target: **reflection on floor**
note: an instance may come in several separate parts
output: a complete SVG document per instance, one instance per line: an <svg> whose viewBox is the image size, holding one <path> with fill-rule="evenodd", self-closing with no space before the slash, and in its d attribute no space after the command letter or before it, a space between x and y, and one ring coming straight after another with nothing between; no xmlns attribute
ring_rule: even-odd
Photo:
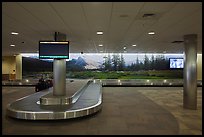
<svg viewBox="0 0 204 137"><path fill-rule="evenodd" d="M145 134L154 135L152 134L161 135L159 134L168 135L184 134L189 135L197 134L202 135L202 124L201 126L202 118L202 108L201 104L202 98L202 88L198 88L198 110L187 110L183 109L182 104L182 87L175 87L177 88L169 87L168 88L162 87L107 87L103 88L103 102L102 111L98 112L97 114L86 117L81 118L64 120L54 121L29 121L23 120L13 119L9 117L5 116L6 105L11 102L15 100L33 93L35 93L34 88L30 87L2 87L3 114L2 117L3 134L27 134L50 135L58 134L73 135L79 134L86 135L95 135L114 134L120 135L124 134L129 135Z"/></svg>

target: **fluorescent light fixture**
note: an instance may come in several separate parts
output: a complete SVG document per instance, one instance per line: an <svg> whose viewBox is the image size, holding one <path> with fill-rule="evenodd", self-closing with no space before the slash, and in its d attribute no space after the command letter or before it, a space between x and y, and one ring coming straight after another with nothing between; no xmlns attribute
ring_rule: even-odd
<svg viewBox="0 0 204 137"><path fill-rule="evenodd" d="M156 34L155 33L154 31L151 31L147 34L152 35Z"/></svg>
<svg viewBox="0 0 204 137"><path fill-rule="evenodd" d="M137 45L132 45L134 47Z"/></svg>
<svg viewBox="0 0 204 137"><path fill-rule="evenodd" d="M63 44L67 44L69 42L67 41L52 41L48 42L40 41L40 43L54 43L59 44L57 43Z"/></svg>
<svg viewBox="0 0 204 137"><path fill-rule="evenodd" d="M28 57L39 58L39 54L37 53L22 53L20 54L24 57Z"/></svg>
<svg viewBox="0 0 204 137"><path fill-rule="evenodd" d="M126 49L126 47L122 48L125 49Z"/></svg>
<svg viewBox="0 0 204 137"><path fill-rule="evenodd" d="M12 47L16 46L12 44L13 45L9 45Z"/></svg>
<svg viewBox="0 0 204 137"><path fill-rule="evenodd" d="M67 58L67 56L58 56L52 55L54 56L40 56L43 60L43 58L47 59L50 58L48 59L57 58Z"/></svg>
<svg viewBox="0 0 204 137"><path fill-rule="evenodd" d="M100 44L101 45L97 45L101 47L104 45Z"/></svg>
<svg viewBox="0 0 204 137"><path fill-rule="evenodd" d="M22 56L39 56L38 53L21 53Z"/></svg>
<svg viewBox="0 0 204 137"><path fill-rule="evenodd" d="M20 33L15 32L11 32L12 35L18 35Z"/></svg>
<svg viewBox="0 0 204 137"><path fill-rule="evenodd" d="M101 31L97 31L97 35L102 35L104 33Z"/></svg>

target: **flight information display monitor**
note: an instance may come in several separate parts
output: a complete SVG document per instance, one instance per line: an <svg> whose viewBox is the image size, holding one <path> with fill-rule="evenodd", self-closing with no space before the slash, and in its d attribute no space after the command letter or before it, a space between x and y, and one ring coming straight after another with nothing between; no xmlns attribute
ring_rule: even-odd
<svg viewBox="0 0 204 137"><path fill-rule="evenodd" d="M69 41L39 41L39 59L69 59Z"/></svg>
<svg viewBox="0 0 204 137"><path fill-rule="evenodd" d="M169 58L169 64L170 62L169 66L170 64L170 69L183 69L184 67L184 59L182 58Z"/></svg>

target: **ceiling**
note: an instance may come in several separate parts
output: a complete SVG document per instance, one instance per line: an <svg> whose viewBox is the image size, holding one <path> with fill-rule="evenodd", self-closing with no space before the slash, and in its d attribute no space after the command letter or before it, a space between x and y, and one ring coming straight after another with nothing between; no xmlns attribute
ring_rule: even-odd
<svg viewBox="0 0 204 137"><path fill-rule="evenodd" d="M198 34L198 39L197 52L202 54L202 2L2 2L2 56L24 53L38 53L38 40L54 40L54 32L60 32L67 35L67 40L70 41L70 53L79 53L83 51L85 53L120 53L124 52L124 45L127 53L184 53L184 43L171 43L174 41L183 41L183 36L187 34ZM144 14L156 14L152 17L143 17ZM104 35L97 35L96 31L103 31ZM155 35L148 35L148 31L155 31ZM12 31L20 33L18 35L11 35ZM103 46L99 48L98 44L103 44ZM10 44L15 44L15 47L11 47ZM138 45L135 47L131 46L134 44Z"/></svg>

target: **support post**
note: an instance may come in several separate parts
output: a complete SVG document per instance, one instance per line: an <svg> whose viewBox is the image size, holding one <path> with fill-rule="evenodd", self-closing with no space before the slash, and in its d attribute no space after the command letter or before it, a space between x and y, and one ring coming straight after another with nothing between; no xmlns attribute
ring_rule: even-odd
<svg viewBox="0 0 204 137"><path fill-rule="evenodd" d="M62 96L66 95L66 59L54 59L53 64L53 74L54 78L53 87L53 95L56 96ZM66 41L66 35L62 33L56 32L55 31L54 37L55 41Z"/></svg>
<svg viewBox="0 0 204 137"><path fill-rule="evenodd" d="M191 34L187 35L184 35L184 50L185 48L184 57L184 73L183 71L184 77L184 83L183 102L183 106L184 108L196 110L197 108L197 35L195 34Z"/></svg>
<svg viewBox="0 0 204 137"><path fill-rule="evenodd" d="M60 96L66 95L66 60L64 59L54 59L53 66L53 71L54 75L53 73L54 78L53 87L53 95Z"/></svg>

